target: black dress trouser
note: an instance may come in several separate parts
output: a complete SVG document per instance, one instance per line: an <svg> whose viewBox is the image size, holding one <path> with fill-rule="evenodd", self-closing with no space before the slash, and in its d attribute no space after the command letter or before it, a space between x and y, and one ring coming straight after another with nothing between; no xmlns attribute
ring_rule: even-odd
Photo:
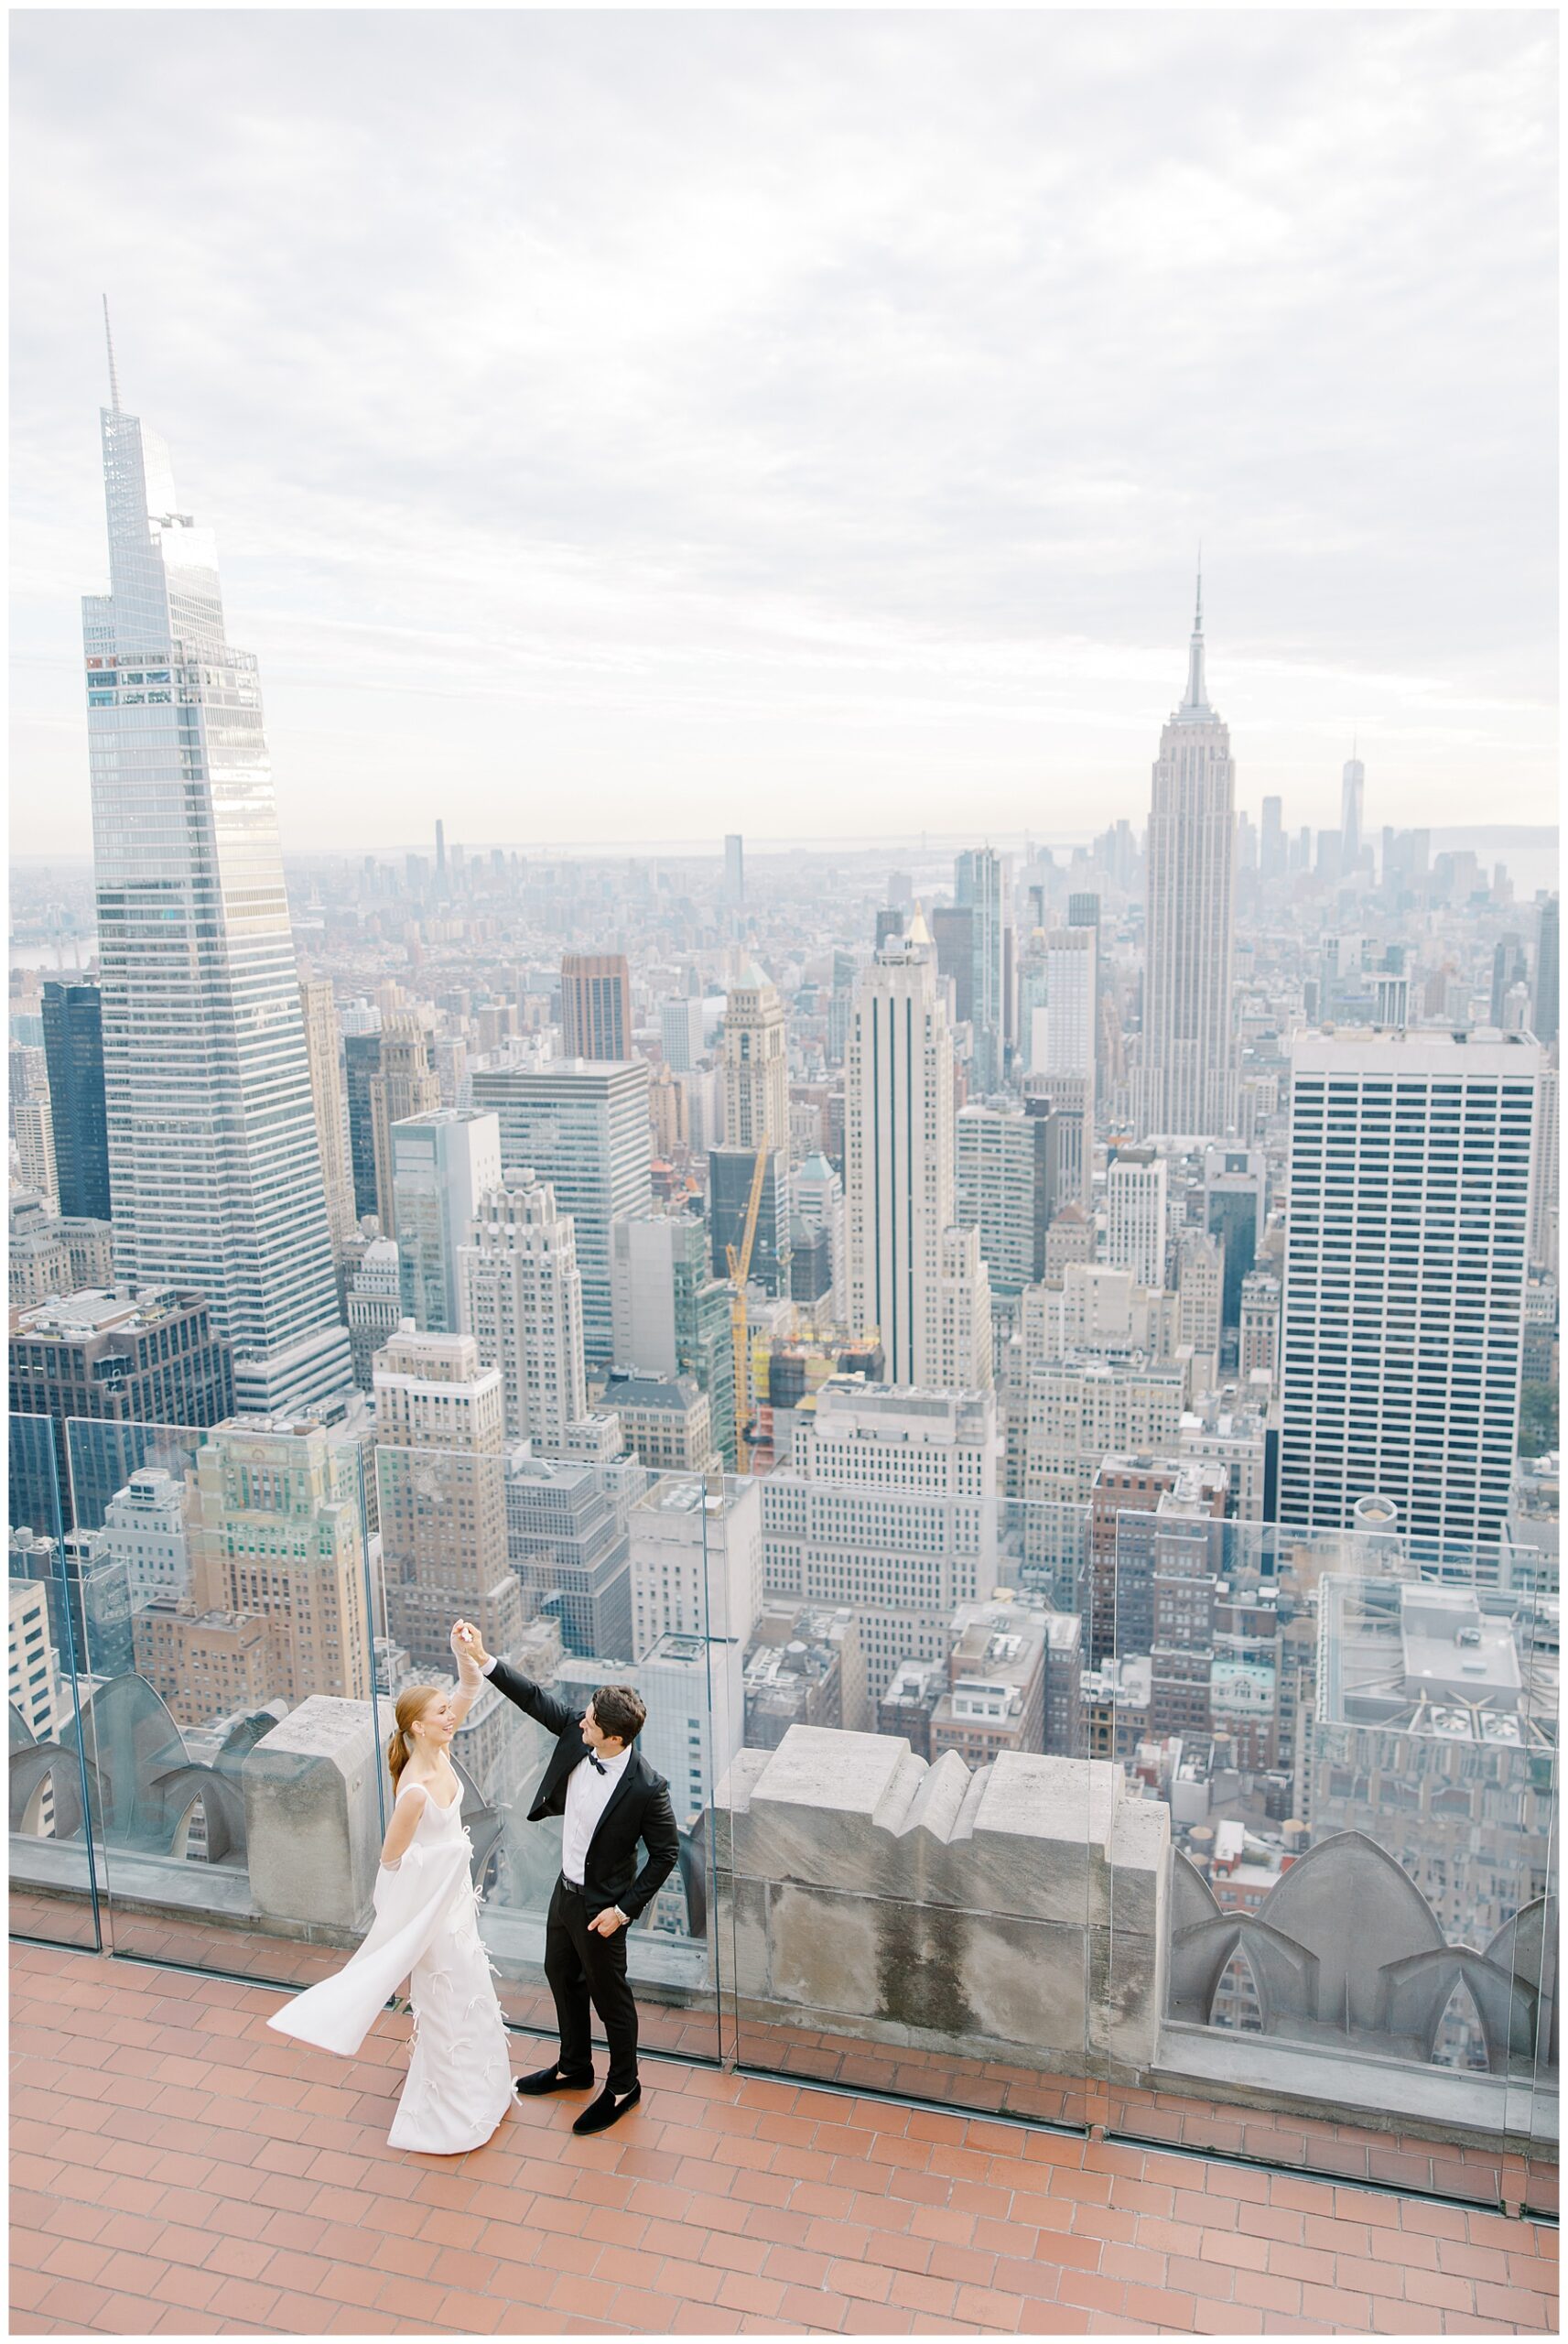
<svg viewBox="0 0 1568 2344"><path fill-rule="evenodd" d="M637 2081L637 2020L634 2000L627 1980L627 1930L622 1926L605 1937L588 1927L591 1915L583 1891L570 1887L563 1877L557 1880L547 1915L544 1967L556 2003L560 2040L559 2067L564 2072L579 2076L591 2070L590 2004L604 2027L610 2049L609 2088L618 2095L629 2092Z"/></svg>

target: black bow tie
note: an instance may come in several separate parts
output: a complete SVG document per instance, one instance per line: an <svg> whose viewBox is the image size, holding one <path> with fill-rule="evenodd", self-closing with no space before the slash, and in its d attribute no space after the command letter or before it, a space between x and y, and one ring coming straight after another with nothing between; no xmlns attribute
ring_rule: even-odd
<svg viewBox="0 0 1568 2344"><path fill-rule="evenodd" d="M587 1754L589 1762L601 1776L607 1774L608 1770L606 1766L590 1750Z"/></svg>

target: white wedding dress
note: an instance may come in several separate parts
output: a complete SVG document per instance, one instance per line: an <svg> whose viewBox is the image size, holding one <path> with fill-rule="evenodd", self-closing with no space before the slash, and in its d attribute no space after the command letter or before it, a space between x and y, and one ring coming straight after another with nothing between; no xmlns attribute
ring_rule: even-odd
<svg viewBox="0 0 1568 2344"><path fill-rule="evenodd" d="M374 1922L366 1938L341 1970L297 1995L266 2023L284 2035L342 2056L355 2055L376 2015L406 1978L414 2015L413 2053L389 2140L390 2146L427 2154L459 2154L488 2141L513 2101L511 2071L504 2027L477 1923L478 1897L470 1877L471 1842L459 1818L460 1793L444 1809L427 1794L412 1842L395 1867L380 1869L373 1894Z"/></svg>

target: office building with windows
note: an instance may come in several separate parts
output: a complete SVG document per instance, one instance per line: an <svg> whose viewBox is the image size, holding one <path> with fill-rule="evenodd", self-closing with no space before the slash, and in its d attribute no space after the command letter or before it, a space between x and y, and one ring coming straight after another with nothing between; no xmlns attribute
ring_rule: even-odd
<svg viewBox="0 0 1568 2344"><path fill-rule="evenodd" d="M421 1332L459 1332L461 1328L461 1250L469 1243L481 1199L501 1187L503 1170L499 1125L493 1111L439 1108L395 1123L389 1131L393 1173L393 1221L388 1232L397 1243L403 1309Z"/></svg>
<svg viewBox="0 0 1568 2344"><path fill-rule="evenodd" d="M1376 1496L1393 1504L1400 1530L1415 1539L1455 1541L1495 1553L1509 1514L1516 1445L1540 1047L1526 1036L1480 1040L1442 1029L1403 1033L1302 1034L1292 1044L1289 1194L1282 1318L1279 1519L1299 1530L1349 1530L1357 1501Z"/></svg>
<svg viewBox="0 0 1568 2344"><path fill-rule="evenodd" d="M561 966L563 1052L566 1057L600 1061L622 1061L631 1057L632 1016L629 969L625 954L566 953Z"/></svg>
<svg viewBox="0 0 1568 2344"><path fill-rule="evenodd" d="M612 1224L618 1217L645 1212L652 1203L652 1130L648 1111L648 1061L600 1062L566 1058L535 1063L499 1053L476 1066L472 1074L474 1108L495 1112L499 1124L503 1165L530 1167L552 1189L558 1212L571 1218L581 1287L585 1357L589 1369L606 1369L614 1362L611 1263Z"/></svg>
<svg viewBox="0 0 1568 2344"><path fill-rule="evenodd" d="M847 1291L850 1332L880 1340L890 1383L940 1389L946 1323L951 1346L952 1296L943 1282L957 1265L944 1253L944 1236L957 1226L952 1041L937 982L935 950L918 914L906 937L885 943L858 983L847 1055L845 1148ZM977 1297L967 1316L977 1326L981 1316Z"/></svg>
<svg viewBox="0 0 1568 2344"><path fill-rule="evenodd" d="M990 1392L914 1391L834 1376L819 1386L814 1418L795 1430L792 1464L762 1478L763 1575L768 1599L852 1610L865 1655L868 1698L874 1705L905 1659L946 1664L956 1607L989 1597L997 1583L997 1448L996 1403Z"/></svg>
<svg viewBox="0 0 1568 2344"><path fill-rule="evenodd" d="M42 1016L57 1191L61 1216L109 1221L111 1211L101 991L97 983L81 980L46 980L42 987Z"/></svg>
<svg viewBox="0 0 1568 2344"><path fill-rule="evenodd" d="M348 1385L350 1345L341 1319L255 659L227 643L214 543L181 505L164 445L117 401L101 415L111 591L83 599L107 1142L118 1275L134 1288L178 1286L204 1295L214 1329L232 1347L236 1403L248 1414L306 1404Z"/></svg>
<svg viewBox="0 0 1568 2344"><path fill-rule="evenodd" d="M528 1440L542 1453L563 1450L568 1427L588 1413L581 1291L572 1221L557 1212L552 1188L525 1169L512 1169L478 1199L469 1238L458 1252L461 1330L474 1337L482 1364L501 1367L503 1380L504 1424L508 1442Z"/></svg>

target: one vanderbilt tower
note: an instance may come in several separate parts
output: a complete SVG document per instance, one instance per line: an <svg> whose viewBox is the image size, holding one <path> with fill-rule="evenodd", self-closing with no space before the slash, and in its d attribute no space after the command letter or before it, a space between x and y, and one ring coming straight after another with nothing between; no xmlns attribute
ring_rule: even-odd
<svg viewBox="0 0 1568 2344"><path fill-rule="evenodd" d="M297 981L255 661L226 642L213 540L179 505L166 447L120 406L110 345L111 407L102 412L111 591L82 600L111 1195L116 1276L132 1284L200 1287L233 1350L236 1405L246 1413L298 1408L350 1383L349 1337L341 1324Z"/></svg>

